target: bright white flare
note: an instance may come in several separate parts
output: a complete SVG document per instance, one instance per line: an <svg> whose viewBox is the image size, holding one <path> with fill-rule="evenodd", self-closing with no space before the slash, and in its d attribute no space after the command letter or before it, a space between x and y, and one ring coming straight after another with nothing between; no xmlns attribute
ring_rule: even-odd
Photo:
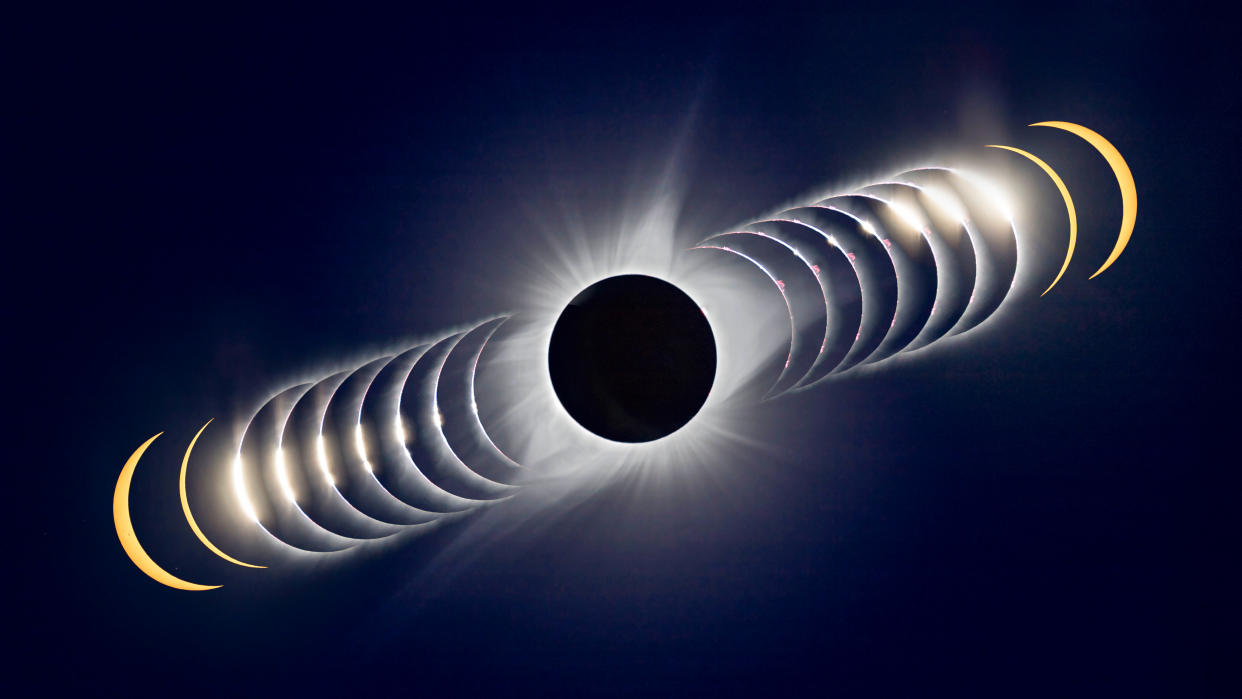
<svg viewBox="0 0 1242 699"><path fill-rule="evenodd" d="M967 219L967 215L956 198L956 197L938 188L923 186L922 190L935 205L940 210L945 214L956 221L960 224L964 225Z"/></svg>
<svg viewBox="0 0 1242 699"><path fill-rule="evenodd" d="M967 175L970 183L983 194L993 209L1012 225L1014 214L1007 194L990 182L975 175Z"/></svg>
<svg viewBox="0 0 1242 699"><path fill-rule="evenodd" d="M254 507L249 497L244 481L243 464L241 455L237 454L234 459L232 472L235 497L239 507L247 517L251 519L254 523L259 523L259 519Z"/></svg>
<svg viewBox="0 0 1242 699"><path fill-rule="evenodd" d="M921 231L924 226L922 218L909 207L897 201L890 201L887 206L907 225L914 230Z"/></svg>
<svg viewBox="0 0 1242 699"><path fill-rule="evenodd" d="M363 465L368 472L373 472L373 468L368 459L366 449L362 425L357 422L354 436L355 446L357 454Z"/></svg>
<svg viewBox="0 0 1242 699"><path fill-rule="evenodd" d="M296 503L296 498L289 479L284 453L282 447L277 447L274 455L277 477L282 492L288 501L292 503Z"/></svg>

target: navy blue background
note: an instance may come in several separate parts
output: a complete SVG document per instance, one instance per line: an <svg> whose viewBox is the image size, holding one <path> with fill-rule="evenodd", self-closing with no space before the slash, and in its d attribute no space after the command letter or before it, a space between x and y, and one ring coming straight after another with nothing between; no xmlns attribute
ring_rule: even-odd
<svg viewBox="0 0 1242 699"><path fill-rule="evenodd" d="M7 30L10 216L5 236L11 440L21 446L9 463L8 682L31 691L317 693L365 688L417 693L778 695L1203 696L1237 685L1232 560L1237 558L1234 423L1237 219L1231 182L1237 149L1236 55L1227 28L1208 16L1135 4L1086 11L964 4L953 9L832 7L736 12L716 7L613 17L560 11L354 13L94 10L15 18ZM760 407L770 448L738 456L718 483L647 489L617 486L443 572L432 563L467 527L451 529L382 556L313 574L258 576L205 595L166 590L139 574L121 552L110 520L112 488L123 460L148 435L167 429L163 469L206 417L225 415L298 370L335 357L509 308L515 256L548 206L565 199L606 216L645 169L681 147L689 210L707 227L732 223L836 178L864 174L946 142L981 145L990 117L1011 129L1046 118L1081 122L1108 136L1125 154L1139 184L1139 220L1130 248L1104 276L1084 281L1112 245L1117 190L1100 162L1070 182L1084 215L1082 259L1050 297L1016 311L1005 332L953 355ZM173 500L135 521L155 555L187 556L186 577L218 579L218 561L194 548ZM134 496L166 491L151 479Z"/></svg>

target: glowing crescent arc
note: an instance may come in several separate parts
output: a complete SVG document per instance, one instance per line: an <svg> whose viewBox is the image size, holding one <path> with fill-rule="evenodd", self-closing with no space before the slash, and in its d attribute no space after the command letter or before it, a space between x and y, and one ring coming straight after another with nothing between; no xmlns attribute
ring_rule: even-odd
<svg viewBox="0 0 1242 699"><path fill-rule="evenodd" d="M188 499L186 483L187 479L188 464L191 452L198 438L214 418L207 421L190 442L184 455L181 468L179 482L180 497L183 511L192 530L201 543L212 552L223 559L240 566L255 568L265 568L265 566L246 563L231 557L223 552L210 541L201 530L192 514Z"/></svg>
<svg viewBox="0 0 1242 699"><path fill-rule="evenodd" d="M113 505L114 525L123 548L133 563L144 573L161 584L180 590L197 591L216 589L220 585L204 585L188 582L170 574L153 561L140 544L132 525L129 508L129 492L134 471L138 462L150 444L163 433L156 434L145 442L129 457L122 470L115 487Z"/></svg>
<svg viewBox="0 0 1242 699"><path fill-rule="evenodd" d="M1050 285L1040 296L1047 294L1058 282L1068 268L1075 249L1077 229L1076 211L1070 193L1062 180L1052 168L1045 162L1029 152L1013 147L1001 145L989 145L986 147L1008 150L1019 154L1029 159L1041 168L1050 178L1061 193L1066 207L1069 220L1069 241L1066 256L1060 270Z"/></svg>
<svg viewBox="0 0 1242 699"><path fill-rule="evenodd" d="M1105 138L1091 129L1073 123L1058 121L1032 123L1031 126L1042 126L1056 128L1070 132L1084 139L1102 154L1110 166L1118 182L1122 198L1122 220L1118 239L1113 249L1101 267L1088 278L1093 279L1114 263L1125 249L1131 237L1136 222L1137 196L1135 183L1130 168L1118 150Z"/></svg>

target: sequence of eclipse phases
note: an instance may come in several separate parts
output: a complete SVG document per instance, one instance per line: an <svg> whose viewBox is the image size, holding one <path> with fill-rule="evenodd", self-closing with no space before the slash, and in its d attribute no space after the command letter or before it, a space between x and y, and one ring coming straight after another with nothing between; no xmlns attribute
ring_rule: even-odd
<svg viewBox="0 0 1242 699"><path fill-rule="evenodd" d="M256 575L303 557L326 557L398 540L505 504L520 493L558 483L606 481L622 471L722 453L738 422L785 395L822 389L845 375L862 379L908 359L950 363L960 343L987 341L986 327L1025 300L1056 293L1076 256L1079 208L1105 212L1099 218L1116 222L1117 201L1077 201L1061 175L1065 170L1016 145L980 144L969 165L927 163L788 205L729 230L696 232L698 244L678 246L676 217L658 202L613 232L568 242L517 308L400 346L272 391L241 414L208 419L173 452L153 459L161 432L140 443L122 466L113 495L114 523L122 548L140 572L164 586L192 592L218 588L207 568L192 582L168 572L179 563L156 560L145 551L131 517L130 487L137 467L177 469L182 518L167 525L186 528L233 575ZM1092 280L1108 270L1125 250L1136 224L1137 196L1132 173L1118 149L1095 130L1067 121L1032 123L1083 157L1067 160L1074 169L1103 157L1120 190L1120 228L1082 233L1115 241L1106 259L1089 261Z"/></svg>

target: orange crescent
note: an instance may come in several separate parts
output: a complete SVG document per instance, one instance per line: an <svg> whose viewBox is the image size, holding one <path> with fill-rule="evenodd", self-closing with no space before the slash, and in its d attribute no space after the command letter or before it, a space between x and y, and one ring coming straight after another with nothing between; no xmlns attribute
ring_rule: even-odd
<svg viewBox="0 0 1242 699"><path fill-rule="evenodd" d="M1069 192L1065 184L1055 171L1041 159L1026 151L1013 147L1001 145L988 145L987 147L1008 150L1019 154L1029 159L1042 169L1050 178L1057 187L1063 198L1066 207L1069 220L1069 241L1066 255L1063 263L1058 273L1051 284L1040 296L1044 295L1054 287L1068 268L1076 246L1077 224L1075 208Z"/></svg>
<svg viewBox="0 0 1242 699"><path fill-rule="evenodd" d="M246 563L227 555L211 542L201 530L192 514L188 498L186 483L187 479L188 464L191 452L198 438L213 420L209 419L196 434L188 446L183 459L180 473L179 484L180 497L183 511L188 522L193 532L203 545L218 556L236 565L253 568L266 568L262 566Z"/></svg>
<svg viewBox="0 0 1242 699"><path fill-rule="evenodd" d="M156 434L141 445L129 458L122 469L114 491L113 508L114 525L123 548L130 559L141 571L161 584L180 590L197 591L216 589L220 585L202 585L186 581L170 574L153 561L140 544L132 525L129 508L129 493L133 475L138 462L151 443L163 433Z"/></svg>
<svg viewBox="0 0 1242 699"><path fill-rule="evenodd" d="M1085 140L1102 154L1111 168L1118 182L1122 198L1122 220L1118 239L1112 251L1104 263L1090 278L1094 278L1104 271L1116 261L1126 247L1132 235L1136 220L1137 204L1137 196L1135 183L1128 165L1117 149L1104 137L1092 130L1080 125L1059 121L1048 121L1031 124L1031 126L1043 126L1061 129L1077 135Z"/></svg>

